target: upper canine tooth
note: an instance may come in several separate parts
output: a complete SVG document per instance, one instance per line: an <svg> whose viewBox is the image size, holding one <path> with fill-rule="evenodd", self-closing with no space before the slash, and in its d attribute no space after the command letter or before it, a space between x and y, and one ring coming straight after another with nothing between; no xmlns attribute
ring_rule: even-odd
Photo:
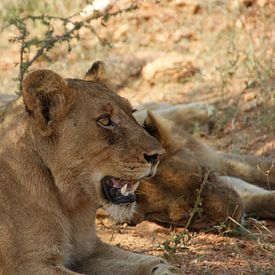
<svg viewBox="0 0 275 275"><path fill-rule="evenodd" d="M127 189L127 184L125 184L120 190L120 191L123 196L127 196L127 192L128 194Z"/></svg>
<svg viewBox="0 0 275 275"><path fill-rule="evenodd" d="M132 186L132 190L130 191L135 192L139 185L139 181L138 181Z"/></svg>

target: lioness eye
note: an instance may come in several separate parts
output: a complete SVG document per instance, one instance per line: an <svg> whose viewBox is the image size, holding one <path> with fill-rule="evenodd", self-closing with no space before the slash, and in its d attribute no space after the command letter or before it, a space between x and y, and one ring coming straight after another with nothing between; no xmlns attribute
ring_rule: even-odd
<svg viewBox="0 0 275 275"><path fill-rule="evenodd" d="M98 122L103 126L109 126L110 124L110 118L108 117L105 117L98 119Z"/></svg>
<svg viewBox="0 0 275 275"><path fill-rule="evenodd" d="M97 120L97 123L102 127L104 128L111 129L115 128L117 125L116 123L112 121L109 114L105 114L101 115Z"/></svg>

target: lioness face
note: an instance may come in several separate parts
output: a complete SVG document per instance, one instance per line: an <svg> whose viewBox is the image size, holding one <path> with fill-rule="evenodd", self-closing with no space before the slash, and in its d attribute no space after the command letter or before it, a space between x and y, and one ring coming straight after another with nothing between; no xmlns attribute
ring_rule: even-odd
<svg viewBox="0 0 275 275"><path fill-rule="evenodd" d="M62 143L69 144L71 152L75 152L75 158L86 165L82 171L88 174L96 185L96 190L102 204L106 207L112 212L117 211L114 209L120 209L118 212L133 208L136 198L134 193L138 186L139 180L145 177L150 177L154 175L159 161L159 155L164 152L159 143L153 138L137 123L132 114L133 110L128 101L115 94L105 86L98 83L92 82L69 80L68 85L81 95L63 126L62 132ZM74 128L68 135L67 128ZM85 146L78 146L85 143Z"/></svg>
<svg viewBox="0 0 275 275"><path fill-rule="evenodd" d="M124 219L132 214L136 200L135 191L141 178L154 176L159 160L159 155L165 151L158 141L147 133L136 121L132 115L133 110L127 100L117 95L103 83L96 81L89 81L73 79L64 80L53 72L47 71L38 71L29 75L24 83L24 100L29 113L44 147L47 146L50 153L43 155L44 161L48 166L58 184L62 183L61 188L74 192L78 192L92 198L97 194L98 203L106 207L117 220ZM65 182L69 175L75 179L73 185ZM47 80L46 87L42 86L44 80ZM55 83L58 78L58 85Z"/></svg>

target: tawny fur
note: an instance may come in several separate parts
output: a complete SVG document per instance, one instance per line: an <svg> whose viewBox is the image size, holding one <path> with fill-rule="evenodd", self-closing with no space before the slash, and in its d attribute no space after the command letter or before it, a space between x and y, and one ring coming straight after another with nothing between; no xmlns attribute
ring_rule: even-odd
<svg viewBox="0 0 275 275"><path fill-rule="evenodd" d="M30 74L23 83L23 96L7 108L0 126L0 275L46 274L141 274L168 274L177 273L160 258L130 253L103 243L97 238L95 230L95 214L98 204L107 208L112 206L102 197L101 178L107 175L128 179L139 179L151 173L152 165L145 160L144 155L151 152L162 153L163 149L157 140L148 134L133 118L131 105L124 99L113 93L108 86L98 80L92 81L65 79L50 71L42 70ZM99 116L107 112L118 125L115 129L107 130L99 126L96 121ZM124 215L128 218L131 213L123 208Z"/></svg>
<svg viewBox="0 0 275 275"><path fill-rule="evenodd" d="M233 221L229 217L239 222L244 212L248 215L263 218L275 218L275 192L269 189L275 189L275 176L274 159L251 156L245 156L221 153L216 151L190 134L185 129L185 124L190 125L189 116L196 118L196 113L199 119L194 121L201 121L202 110L208 110L200 104L169 106L155 103L144 107L152 107L153 111L146 115L147 109L139 111L134 115L141 124L144 120L148 131L160 141L166 150L166 154L162 158L155 177L142 182L139 188L138 198L139 210L132 222L136 223L146 219L158 222L183 226L187 224L191 212L198 197L198 190L202 189L201 194L202 203L200 213L195 215L188 227L195 229L208 229L227 221ZM209 117L209 113L205 112L205 122ZM268 178L264 171L269 171ZM211 170L209 178L205 178Z"/></svg>

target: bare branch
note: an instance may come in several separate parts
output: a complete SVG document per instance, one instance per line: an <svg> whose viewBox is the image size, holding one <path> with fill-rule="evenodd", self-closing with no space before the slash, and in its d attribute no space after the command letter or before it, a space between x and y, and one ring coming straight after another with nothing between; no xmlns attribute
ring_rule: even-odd
<svg viewBox="0 0 275 275"><path fill-rule="evenodd" d="M34 16L32 15L11 19L8 25L14 25L19 32L19 35L11 39L10 42L20 42L20 52L19 71L17 80L19 81L19 94L22 90L22 82L26 73L36 60L43 55L44 55L52 49L55 48L57 43L61 44L64 42L68 42L68 51L72 50L70 42L74 39L79 39L79 30L82 28L87 28L95 35L102 44L110 46L110 44L99 37L95 29L90 24L91 21L101 18L106 22L111 17L127 12L129 12L138 8L134 3L127 8L118 10L113 12L103 12L97 11L81 20L73 20L78 14L72 16L66 17L43 15ZM42 38L34 37L29 37L30 33L27 25L29 21L34 23L38 22L46 27L46 31ZM55 34L55 25L57 21L62 22L65 31L61 34ZM27 56L33 47L36 49L31 59L29 61Z"/></svg>

